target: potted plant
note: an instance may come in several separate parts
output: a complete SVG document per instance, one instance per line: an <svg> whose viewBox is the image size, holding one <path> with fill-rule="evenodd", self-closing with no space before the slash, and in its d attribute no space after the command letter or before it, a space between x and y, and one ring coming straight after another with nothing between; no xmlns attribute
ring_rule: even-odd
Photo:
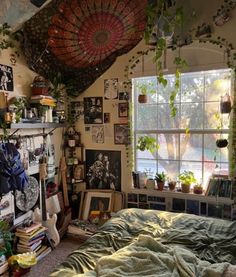
<svg viewBox="0 0 236 277"><path fill-rule="evenodd" d="M161 173L156 173L155 178L155 179L157 183L158 190L162 191L164 187L164 184L167 179L167 175L162 171Z"/></svg>
<svg viewBox="0 0 236 277"><path fill-rule="evenodd" d="M193 193L194 192L196 194L202 194L203 192L203 188L201 184L198 184L194 185Z"/></svg>
<svg viewBox="0 0 236 277"><path fill-rule="evenodd" d="M219 148L224 148L228 146L228 140L223 138L219 138L221 139L217 139L216 142L216 146Z"/></svg>
<svg viewBox="0 0 236 277"><path fill-rule="evenodd" d="M176 181L172 180L168 180L168 182L169 190L173 191L175 189L176 185Z"/></svg>
<svg viewBox="0 0 236 277"><path fill-rule="evenodd" d="M141 136L138 138L137 149L141 151L150 151L152 153L156 151L157 149L158 151L159 145L157 143L155 138L153 137L152 137L145 135L146 136Z"/></svg>
<svg viewBox="0 0 236 277"><path fill-rule="evenodd" d="M182 192L187 193L191 192L190 191L190 188L191 184L196 183L196 178L194 177L194 173L191 171L186 171L186 170L180 174L179 175L179 179L181 182Z"/></svg>
<svg viewBox="0 0 236 277"><path fill-rule="evenodd" d="M147 103L148 98L148 94L153 94L157 91L154 88L154 84L150 82L146 82L142 83L139 83L138 85L139 91L138 102L141 103Z"/></svg>

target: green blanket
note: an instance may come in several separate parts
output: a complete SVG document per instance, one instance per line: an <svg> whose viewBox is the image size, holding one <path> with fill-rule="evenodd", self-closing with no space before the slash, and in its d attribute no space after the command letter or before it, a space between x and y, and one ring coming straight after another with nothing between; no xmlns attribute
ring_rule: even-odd
<svg viewBox="0 0 236 277"><path fill-rule="evenodd" d="M50 276L100 276L104 277L113 276L214 276L220 276L227 266L227 262L232 264L236 264L236 222L227 221L186 214L178 214L174 213L150 210L130 209L124 209L100 228L99 232L89 239L77 250L72 253ZM161 270L165 270L163 274ZM130 275L126 274L130 271ZM194 275L197 271L198 275Z"/></svg>

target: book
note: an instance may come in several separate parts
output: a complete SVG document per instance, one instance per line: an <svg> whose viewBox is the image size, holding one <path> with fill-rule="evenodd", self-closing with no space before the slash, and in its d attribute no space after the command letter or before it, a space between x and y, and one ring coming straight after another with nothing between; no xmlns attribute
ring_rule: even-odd
<svg viewBox="0 0 236 277"><path fill-rule="evenodd" d="M39 261L51 252L53 250L49 247L43 251L40 255L36 256L37 262Z"/></svg>
<svg viewBox="0 0 236 277"><path fill-rule="evenodd" d="M45 231L48 229L43 226L40 226L39 228L27 233L21 232L20 230L20 232L16 230L15 236L22 238L25 238L27 240L34 240L32 239L36 238L42 234L45 234Z"/></svg>
<svg viewBox="0 0 236 277"><path fill-rule="evenodd" d="M42 223L40 222L34 222L33 224L28 227L17 227L16 230L17 232L28 233L29 233L35 230L36 229L37 229L42 226Z"/></svg>
<svg viewBox="0 0 236 277"><path fill-rule="evenodd" d="M19 243L17 245L17 250L18 254L20 252L30 252L35 251L40 245L41 247L42 241L43 240L40 240L31 245L27 245Z"/></svg>

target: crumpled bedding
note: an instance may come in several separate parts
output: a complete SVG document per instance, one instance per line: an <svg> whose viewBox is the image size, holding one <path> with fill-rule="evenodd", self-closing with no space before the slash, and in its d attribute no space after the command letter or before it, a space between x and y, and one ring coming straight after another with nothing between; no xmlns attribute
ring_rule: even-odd
<svg viewBox="0 0 236 277"><path fill-rule="evenodd" d="M232 222L223 220L186 214L166 212L153 210L129 209L125 209L120 211L100 228L99 232L85 242L80 248L69 255L65 262L58 266L50 276L61 276L65 277L70 276L100 276L104 277L115 276L184 276L222 276L226 272L229 265L236 265L236 222ZM119 261L124 264L127 268L120 266ZM161 273L164 268L166 273ZM154 272L148 272L153 268ZM145 261L148 256L148 263ZM130 275L126 274L130 271ZM139 271L141 275L137 275Z"/></svg>

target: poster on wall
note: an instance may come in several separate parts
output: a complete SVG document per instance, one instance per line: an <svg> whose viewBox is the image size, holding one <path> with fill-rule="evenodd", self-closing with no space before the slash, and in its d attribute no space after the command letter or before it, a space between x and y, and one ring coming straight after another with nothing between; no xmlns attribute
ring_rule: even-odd
<svg viewBox="0 0 236 277"><path fill-rule="evenodd" d="M13 81L13 72L12 67L5 65L0 64L0 90L7 91L12 91L14 90Z"/></svg>
<svg viewBox="0 0 236 277"><path fill-rule="evenodd" d="M104 82L104 97L107 101L108 100L118 99L118 79L116 78L112 78L114 79L105 79Z"/></svg>
<svg viewBox="0 0 236 277"><path fill-rule="evenodd" d="M103 98L101 97L85 97L84 100L84 123L87 124L102 124L103 122Z"/></svg>
<svg viewBox="0 0 236 277"><path fill-rule="evenodd" d="M71 107L71 114L73 117L73 118L75 121L81 118L83 118L84 114L84 103L81 101L74 101L70 103Z"/></svg>
<svg viewBox="0 0 236 277"><path fill-rule="evenodd" d="M114 189L121 192L121 151L99 150L86 150L86 171L87 189Z"/></svg>
<svg viewBox="0 0 236 277"><path fill-rule="evenodd" d="M96 125L94 126L92 126L92 142L94 143L98 143L103 144L104 142L104 126Z"/></svg>

